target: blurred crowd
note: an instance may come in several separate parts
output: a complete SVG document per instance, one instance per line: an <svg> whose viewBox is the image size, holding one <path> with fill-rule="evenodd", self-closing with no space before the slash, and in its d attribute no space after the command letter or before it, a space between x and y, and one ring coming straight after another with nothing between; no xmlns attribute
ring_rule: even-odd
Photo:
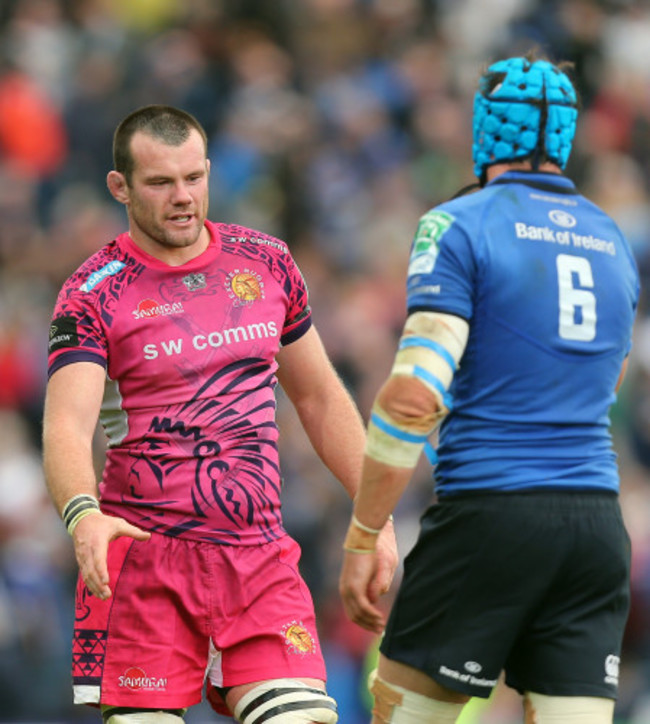
<svg viewBox="0 0 650 724"><path fill-rule="evenodd" d="M583 106L568 172L582 192L615 217L632 244L645 285L650 267L650 2L641 0L0 0L0 722L89 722L98 719L84 707L71 707L69 667L75 564L69 540L47 497L40 464L40 422L46 374L47 335L55 294L79 263L125 228L124 212L105 191L113 130L122 117L140 105L165 102L192 112L207 129L212 164L210 218L257 228L287 240L307 280L316 323L339 372L366 416L374 394L388 370L405 314L404 280L409 246L419 215L472 181L471 112L475 81L488 60L540 46L555 60L572 60ZM312 452L290 406L279 393L286 526L303 546L302 570L314 593L330 675L330 691L340 702L342 724L367 722L363 681L376 641L344 620L336 589L341 549L350 503ZM633 606L626 638L617 722L650 723L650 311L643 295L628 378L611 415L622 475L622 502L633 545ZM402 554L414 539L419 513L432 498L431 474L423 464L397 511L396 522ZM470 716L473 722L506 724L522 721L517 702L499 686L493 701ZM206 709L198 706L187 722L211 721ZM97 459L101 468L103 439L97 432Z"/></svg>

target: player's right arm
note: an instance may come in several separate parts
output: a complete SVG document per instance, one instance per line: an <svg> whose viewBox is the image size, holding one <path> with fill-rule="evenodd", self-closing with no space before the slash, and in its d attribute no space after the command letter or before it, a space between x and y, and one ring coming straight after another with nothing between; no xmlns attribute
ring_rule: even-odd
<svg viewBox="0 0 650 724"><path fill-rule="evenodd" d="M628 369L629 357L625 357L625 358L622 364L620 373L616 384L615 391L618 392L623 383Z"/></svg>
<svg viewBox="0 0 650 724"><path fill-rule="evenodd" d="M45 402L43 424L43 463L48 489L58 512L62 515L67 505L74 497L82 495L97 499L97 487L93 459L93 440L104 391L105 371L102 366L92 362L79 362L63 366L54 372L48 383ZM101 514L98 509L89 514L80 516L72 532L76 558L84 581L93 594L103 599L111 595L106 559L109 541L125 534L139 540L146 540L150 535L121 519Z"/></svg>

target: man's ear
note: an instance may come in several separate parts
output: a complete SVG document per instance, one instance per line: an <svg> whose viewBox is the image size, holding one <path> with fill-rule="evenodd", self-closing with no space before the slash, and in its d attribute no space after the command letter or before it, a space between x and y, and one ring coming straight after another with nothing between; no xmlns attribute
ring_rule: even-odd
<svg viewBox="0 0 650 724"><path fill-rule="evenodd" d="M114 170L111 170L107 175L106 183L111 195L119 202L123 204L127 203L129 199L129 191L125 176L121 173Z"/></svg>

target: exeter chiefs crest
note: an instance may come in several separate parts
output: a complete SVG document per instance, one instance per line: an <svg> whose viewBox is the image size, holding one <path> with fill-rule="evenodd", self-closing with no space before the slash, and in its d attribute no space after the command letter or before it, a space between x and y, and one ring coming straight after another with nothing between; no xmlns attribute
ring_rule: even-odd
<svg viewBox="0 0 650 724"><path fill-rule="evenodd" d="M249 305L259 299L264 299L264 284L261 275L248 269L240 270L237 269L227 275L225 283L227 293L232 300L235 306Z"/></svg>
<svg viewBox="0 0 650 724"><path fill-rule="evenodd" d="M311 635L307 630L301 621L294 620L283 627L282 632L285 638L285 642L290 653L303 655L307 654L311 654L315 652L315 643Z"/></svg>

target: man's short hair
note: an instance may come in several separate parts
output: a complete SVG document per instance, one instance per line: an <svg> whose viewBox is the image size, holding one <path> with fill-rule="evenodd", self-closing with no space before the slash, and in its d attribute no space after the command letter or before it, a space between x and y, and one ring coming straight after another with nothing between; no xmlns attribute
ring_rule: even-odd
<svg viewBox="0 0 650 724"><path fill-rule="evenodd" d="M126 181L130 184L134 167L134 161L131 151L131 139L138 132L145 133L171 146L178 146L187 141L192 130L196 130L203 140L207 155L207 138L205 130L196 118L186 111L171 106L154 104L142 107L132 112L121 121L115 131L113 139L113 157L114 169L125 176Z"/></svg>

